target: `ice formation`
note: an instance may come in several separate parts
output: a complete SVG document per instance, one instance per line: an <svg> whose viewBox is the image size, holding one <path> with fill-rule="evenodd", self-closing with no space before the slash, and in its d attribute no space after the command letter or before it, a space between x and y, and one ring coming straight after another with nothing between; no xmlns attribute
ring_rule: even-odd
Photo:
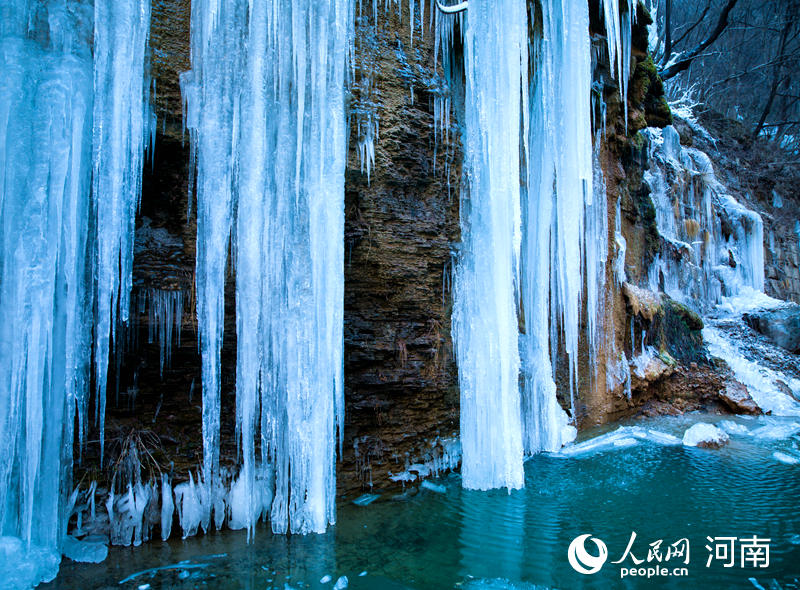
<svg viewBox="0 0 800 590"><path fill-rule="evenodd" d="M728 434L723 430L711 424L705 423L696 423L685 431L682 441L685 446L698 447L717 447L726 444L730 438Z"/></svg>
<svg viewBox="0 0 800 590"><path fill-rule="evenodd" d="M562 342L569 366L570 404L573 408L578 382L578 347L581 334L581 315L585 303L588 349L596 351L602 326L606 261L608 256L606 192L598 157L592 150L591 84L592 80L588 4L580 0L551 0L541 2L541 30L536 27L529 45L526 5L511 1L496 3L470 2L466 11L439 20L437 44L441 47L445 69L464 112L465 187L461 198L462 243L455 275L453 329L461 392L461 435L463 448L462 481L467 488L520 487L522 454L557 449L576 435L556 397L554 359ZM604 2L609 51L624 94L630 65L630 28L633 17L614 0ZM451 47L456 29L464 36L464 98L458 96L458 73ZM520 371L524 379L521 393L516 379ZM525 330L520 335L518 319L524 319Z"/></svg>
<svg viewBox="0 0 800 590"><path fill-rule="evenodd" d="M464 129L464 162L470 182L461 198L462 246L454 284L453 335L459 370L463 486L474 489L487 489L496 487L521 488L524 481L521 413L518 380L520 365L516 303L516 289L520 251L520 113L522 108L520 87L527 64L527 22L525 2L521 0L504 0L490 4L473 3L466 12L464 63L466 75ZM504 30L500 37L493 32Z"/></svg>
<svg viewBox="0 0 800 590"><path fill-rule="evenodd" d="M71 470L74 413L77 406L84 425L91 341L88 239L90 213L92 97L91 8L90 2L44 3L16 0L4 3L0 10L0 269L0 536L0 571L4 572L3 584L26 586L54 577L58 567Z"/></svg>
<svg viewBox="0 0 800 590"><path fill-rule="evenodd" d="M220 354L229 241L236 274L237 355L236 414L242 449L241 483L250 497L256 484L255 438L260 438L260 463L275 469L275 493L269 517L275 532L322 532L334 519L336 431L342 424L344 174L347 125L345 117L345 64L352 33L353 7L351 0L324 2L282 0L221 3L211 0L192 3L192 70L182 78L194 158L197 163L196 191L198 220L197 279L198 311L203 362L203 417L204 463L202 485L218 513L223 503L219 474ZM245 510L246 527L252 531L254 511Z"/></svg>
<svg viewBox="0 0 800 590"><path fill-rule="evenodd" d="M106 383L110 346L113 341L117 322L128 322L132 273L135 217L140 199L144 153L155 127L149 100L150 85L149 76L148 44L150 24L150 0L94 0L94 96L93 137L93 216L96 226L94 348L96 383L96 418L100 434L101 456L103 448Z"/></svg>
<svg viewBox="0 0 800 590"><path fill-rule="evenodd" d="M131 298L133 311L147 317L147 343L159 343L159 369L162 376L165 368L170 368L172 352L174 347L180 347L184 301L184 292L180 290L170 290L151 288L144 288L134 292ZM131 318L130 322L133 328L138 328L136 319Z"/></svg>
<svg viewBox="0 0 800 590"><path fill-rule="evenodd" d="M671 125L662 130L650 128L644 132L650 143L650 166L644 177L651 188L651 197L656 210L656 221L662 241L661 250L650 271L650 290L661 291L704 312L722 301L723 296L733 296L747 287L762 292L764 284L763 224L760 215L738 203L716 177L711 161L705 153L697 149L682 147L677 132Z"/></svg>

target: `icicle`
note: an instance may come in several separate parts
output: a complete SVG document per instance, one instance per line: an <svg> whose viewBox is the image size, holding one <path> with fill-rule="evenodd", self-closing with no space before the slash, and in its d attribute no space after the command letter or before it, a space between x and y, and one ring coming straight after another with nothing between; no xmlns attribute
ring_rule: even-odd
<svg viewBox="0 0 800 590"><path fill-rule="evenodd" d="M498 487L519 488L523 486L523 453L518 382L519 364L516 289L520 247L520 136L521 88L527 76L527 22L525 2L521 0L503 0L489 4L473 3L466 12L465 53L466 91L465 138L465 177L470 180L461 198L462 242L454 284L453 335L458 363L461 400L462 481L465 488L486 489Z"/></svg>
<svg viewBox="0 0 800 590"><path fill-rule="evenodd" d="M219 477L220 354L224 324L224 293L232 219L233 190L239 115L238 95L242 69L241 60L247 14L247 1L241 0L221 3L217 0L198 0L191 4L191 42L192 70L181 75L181 87L185 102L185 123L191 138L191 160L197 171L194 188L197 203L196 304L202 360L202 379L203 483L216 490ZM192 526L185 526L181 517L185 536ZM194 513L189 509L187 513L194 522Z"/></svg>
<svg viewBox="0 0 800 590"><path fill-rule="evenodd" d="M53 578L57 572L61 545L72 460L74 414L77 410L81 440L86 430L85 410L91 340L91 290L87 251L90 204L92 81L91 58L91 3L74 1L68 10L56 3L16 1L3 3L0 44L0 265L0 530L5 539L0 571L28 587ZM20 580L26 571L32 577Z"/></svg>
<svg viewBox="0 0 800 590"><path fill-rule="evenodd" d="M344 107L345 65L352 37L353 1L345 0L327 2L272 0L248 3L239 1L217 6L208 1L192 3L193 71L182 78L188 106L188 119L197 161L198 244L197 281L203 360L204 470L200 491L205 515L211 504L224 507L219 479L219 354L223 320L223 298L228 239L233 228L233 254L236 271L237 361L236 414L243 458L234 496L252 498L256 490L255 439L260 428L261 462L275 469L275 495L270 512L274 532L322 532L334 518L336 432L341 436L343 404L342 373L344 177L347 130ZM251 531L261 510L237 510L237 522ZM369 167L374 156L365 141L363 153Z"/></svg>
<svg viewBox="0 0 800 590"><path fill-rule="evenodd" d="M133 246L135 217L140 197L145 148L151 138L152 113L149 104L150 81L147 57L150 19L150 0L96 0L94 38L94 128L93 195L96 229L95 233L96 247L96 306L95 329L96 420L100 431L101 463L103 454L106 384L110 343L114 338L117 322L127 323L132 279Z"/></svg>
<svg viewBox="0 0 800 590"><path fill-rule="evenodd" d="M614 274L616 282L619 285L627 281L625 261L626 257L627 243L622 231L621 201L621 197L617 198L615 217L615 236L616 254L614 262ZM656 287L655 291L659 291Z"/></svg>
<svg viewBox="0 0 800 590"><path fill-rule="evenodd" d="M148 342L153 343L157 341L159 345L159 360L160 374L163 378L163 369L171 367L171 358L173 346L180 346L180 341L183 311L183 291L177 290L164 290L151 288L142 293L139 306L148 308Z"/></svg>
<svg viewBox="0 0 800 590"><path fill-rule="evenodd" d="M525 379L523 402L527 452L556 449L574 436L574 429L565 429L566 418L556 399L551 360L557 353L556 347L562 338L567 353L571 404L574 414L577 383L577 363L581 305L584 281L588 287L587 304L590 346L596 346L596 328L605 263L605 193L598 159L592 157L591 126L591 60L588 30L588 5L580 0L551 0L543 3L543 30L541 38L535 38L533 71L526 150L528 163L525 208L523 267L523 303L527 332L523 340L523 363Z"/></svg>

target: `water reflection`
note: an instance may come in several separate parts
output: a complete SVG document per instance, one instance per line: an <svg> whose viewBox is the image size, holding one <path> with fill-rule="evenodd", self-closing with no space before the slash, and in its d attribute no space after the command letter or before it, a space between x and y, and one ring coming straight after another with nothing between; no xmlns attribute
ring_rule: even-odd
<svg viewBox="0 0 800 590"><path fill-rule="evenodd" d="M225 531L188 540L153 544L134 549L113 548L106 563L95 565L65 563L52 588L135 588L147 582L153 587L274 588L331 588L339 576L347 575L350 589L453 588L560 588L602 590L606 588L753 588L752 576L765 588L800 588L795 579L800 577L800 467L775 462L770 455L792 441L762 442L743 435L734 439L729 447L718 451L641 443L629 448L605 451L577 458L538 455L526 463L526 486L524 490L481 492L462 490L458 474L440 480L444 493L412 486L400 498L387 494L363 508L344 501L339 504L337 525L326 535L274 537L266 526L258 528L253 542L247 545L245 533ZM620 578L620 567L634 565L630 559L621 564L610 564L621 557L633 531L637 535L631 552L647 566L649 544L661 539L664 547L684 536L690 540L691 556L688 578ZM707 565L706 536L770 537L770 567L761 569ZM567 549L572 539L584 533L602 539L608 547L608 561L596 575L577 574L567 562ZM117 582L140 570L183 562L209 564L201 569L177 568L146 575L120 586ZM322 577L330 576L331 582L320 584Z"/></svg>

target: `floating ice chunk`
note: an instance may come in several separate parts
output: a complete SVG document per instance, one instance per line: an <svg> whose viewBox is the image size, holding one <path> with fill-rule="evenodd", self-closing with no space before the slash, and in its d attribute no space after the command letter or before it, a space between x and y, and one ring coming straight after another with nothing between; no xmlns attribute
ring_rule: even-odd
<svg viewBox="0 0 800 590"><path fill-rule="evenodd" d="M363 577L367 575L367 571L365 570L358 574L359 577Z"/></svg>
<svg viewBox="0 0 800 590"><path fill-rule="evenodd" d="M360 506L367 506L376 500L381 496L378 494L364 494L353 500L353 504Z"/></svg>
<svg viewBox="0 0 800 590"><path fill-rule="evenodd" d="M447 491L445 486L440 484L436 484L428 480L426 480L421 483L420 487L437 493L443 494Z"/></svg>
<svg viewBox="0 0 800 590"><path fill-rule="evenodd" d="M319 580L320 584L325 584L329 583L332 579L333 578L329 575L325 575Z"/></svg>
<svg viewBox="0 0 800 590"><path fill-rule="evenodd" d="M558 454L570 457L579 457L603 450L607 450L614 447L617 442L625 439L629 439L632 434L635 427L620 427L616 430L590 439L583 442L565 447Z"/></svg>
<svg viewBox="0 0 800 590"><path fill-rule="evenodd" d="M62 547L62 552L64 556L76 562L87 563L99 563L105 560L108 554L108 548L105 543L82 540L79 540L72 536L67 536L64 541Z"/></svg>
<svg viewBox="0 0 800 590"><path fill-rule="evenodd" d="M723 420L717 425L721 428L730 434L748 434L749 430L747 427L732 420Z"/></svg>
<svg viewBox="0 0 800 590"><path fill-rule="evenodd" d="M754 430L750 433L753 437L764 440L781 440L786 439L800 432L800 424L794 422L786 424L768 424Z"/></svg>
<svg viewBox="0 0 800 590"><path fill-rule="evenodd" d="M151 586L149 583L145 583L147 584L142 584L138 586L138 590L150 590Z"/></svg>
<svg viewBox="0 0 800 590"><path fill-rule="evenodd" d="M342 590L348 587L349 583L347 576L342 576L337 579L337 580L333 588L333 590Z"/></svg>
<svg viewBox="0 0 800 590"><path fill-rule="evenodd" d="M174 570L181 570L181 571L178 577L181 579L186 579L189 575L188 569L201 569L209 567L210 564L206 563L191 563L187 561L183 561L178 563L155 567L140 571L130 575L120 581L119 584L121 585L133 580L138 577L145 575L152 575L159 571Z"/></svg>
<svg viewBox="0 0 800 590"><path fill-rule="evenodd" d="M773 458L782 463L789 465L795 465L800 463L800 458L781 452L777 451L772 454Z"/></svg>
<svg viewBox="0 0 800 590"><path fill-rule="evenodd" d="M683 438L683 444L686 446L708 448L717 448L726 444L729 440L729 435L724 431L711 424L705 423L697 423L685 431Z"/></svg>

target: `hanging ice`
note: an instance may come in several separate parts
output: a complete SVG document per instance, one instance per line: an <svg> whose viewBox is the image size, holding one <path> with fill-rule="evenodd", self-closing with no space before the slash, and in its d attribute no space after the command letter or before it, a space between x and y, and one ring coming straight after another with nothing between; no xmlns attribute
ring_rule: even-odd
<svg viewBox="0 0 800 590"><path fill-rule="evenodd" d="M598 163L597 174L593 174L590 99L591 77L587 3L580 0L553 0L541 3L543 28L541 35L534 40L534 75L531 84L526 153L528 166L526 183L523 264L523 304L526 332L522 339L525 374L523 397L526 451L555 450L574 437L574 431L565 430L567 419L556 399L552 360L562 337L568 360L571 404L574 413L576 388L581 306L584 281L589 292L587 301L589 349L594 351L600 300L604 282L607 242L605 189Z"/></svg>
<svg viewBox="0 0 800 590"><path fill-rule="evenodd" d="M521 0L504 0L490 3L471 2L466 14L464 49L466 80L466 102L464 147L466 176L470 180L461 197L462 245L454 285L453 335L458 363L461 401L462 478L464 487L478 489L501 487L518 488L523 486L523 455L519 387L518 321L516 308L520 243L520 137L521 87L527 68L527 20L525 2Z"/></svg>
<svg viewBox="0 0 800 590"><path fill-rule="evenodd" d="M202 381L203 481L213 490L215 497L223 497L219 481L220 359L224 321L224 290L230 240L235 158L239 116L238 99L247 6L244 0L226 2L207 0L191 2L191 42L192 70L180 76L185 105L184 121L191 138L191 165L197 168L193 194L197 202L196 283L196 309L202 360ZM194 522L194 510L186 510L180 514L185 536L192 527L183 526L184 514L191 514ZM197 497L193 487L188 497ZM211 511L211 506L206 504L205 509Z"/></svg>
<svg viewBox="0 0 800 590"><path fill-rule="evenodd" d="M16 0L0 6L0 232L0 536L0 565L4 585L24 587L55 577L58 566L70 484L74 411L85 406L91 341L89 269L87 263L92 111L91 4L84 2L30 2Z"/></svg>
<svg viewBox="0 0 800 590"><path fill-rule="evenodd" d="M592 368L602 328L608 238L606 193L598 154L592 155L591 120L591 69L588 4L583 0L545 0L532 8L536 26L529 46L526 6L511 2L487 4L471 0L459 27L464 34L465 92L464 139L467 188L462 198L462 248L456 276L453 330L459 367L464 486L480 488L517 485L521 431L526 453L557 449L576 435L556 397L554 360L562 345L567 357L571 405L574 413L578 381L578 344L585 336ZM627 8L621 17L618 2L604 2L611 54L624 94L629 66L631 16ZM446 69L452 57L448 47L453 38L454 19L445 17L438 26ZM520 359L523 381L522 396L516 383ZM524 333L518 335L518 312L524 320ZM581 334L581 315L585 313L586 335ZM521 410L521 424L515 420Z"/></svg>
<svg viewBox="0 0 800 590"><path fill-rule="evenodd" d="M219 355L223 322L223 297L229 237L232 231L236 276L237 352L236 413L242 448L242 469L236 484L236 497L253 497L256 484L255 437L260 436L260 463L275 470L275 492L271 507L271 525L276 532L322 532L334 519L336 428L343 426L342 372L344 179L346 134L344 103L346 53L351 40L352 0L311 1L263 0L222 4L212 1L194 3L192 17L193 71L183 78L190 132L197 164L198 254L197 262L198 320L202 327L205 484L218 497L219 413ZM238 525L251 529L261 510L245 508L236 512Z"/></svg>
<svg viewBox="0 0 800 590"><path fill-rule="evenodd" d="M102 460L106 387L109 353L117 322L127 322L130 304L135 218L140 198L144 152L154 126L149 101L150 84L149 78L148 44L150 21L150 0L94 0L94 59L93 202L96 248L94 277L96 306L94 352L96 383L96 418L99 428Z"/></svg>

